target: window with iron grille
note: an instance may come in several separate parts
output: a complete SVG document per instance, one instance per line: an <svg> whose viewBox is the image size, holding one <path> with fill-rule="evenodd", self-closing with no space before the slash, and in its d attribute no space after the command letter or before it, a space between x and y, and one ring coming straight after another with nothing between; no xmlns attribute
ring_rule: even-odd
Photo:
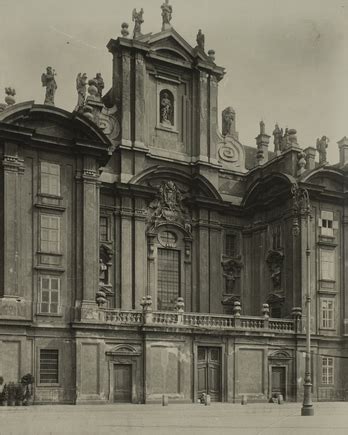
<svg viewBox="0 0 348 435"><path fill-rule="evenodd" d="M321 328L328 329L333 329L334 327L334 300L331 298L322 298L321 301Z"/></svg>
<svg viewBox="0 0 348 435"><path fill-rule="evenodd" d="M175 309L176 303L180 293L180 252L176 250L160 248L158 248L158 310L170 311Z"/></svg>
<svg viewBox="0 0 348 435"><path fill-rule="evenodd" d="M104 216L101 216L100 219L100 223L99 227L100 231L100 241L108 241L109 239L109 225L108 218Z"/></svg>
<svg viewBox="0 0 348 435"><path fill-rule="evenodd" d="M47 253L60 253L60 217L58 216L49 215L41 214L40 217L40 251Z"/></svg>
<svg viewBox="0 0 348 435"><path fill-rule="evenodd" d="M52 276L45 275L40 277L40 306L39 311L43 314L58 314L60 307L60 278Z"/></svg>
<svg viewBox="0 0 348 435"><path fill-rule="evenodd" d="M40 349L40 383L43 384L59 384L59 351L55 349Z"/></svg>
<svg viewBox="0 0 348 435"><path fill-rule="evenodd" d="M225 255L231 257L232 257L236 256L237 252L237 245L236 247L237 241L237 236L234 234L226 234L225 239Z"/></svg>
<svg viewBox="0 0 348 435"><path fill-rule="evenodd" d="M327 385L335 383L334 382L334 361L332 357L323 357L322 360L322 383Z"/></svg>
<svg viewBox="0 0 348 435"><path fill-rule="evenodd" d="M60 195L60 165L46 162L41 162L40 169L40 193L58 196Z"/></svg>

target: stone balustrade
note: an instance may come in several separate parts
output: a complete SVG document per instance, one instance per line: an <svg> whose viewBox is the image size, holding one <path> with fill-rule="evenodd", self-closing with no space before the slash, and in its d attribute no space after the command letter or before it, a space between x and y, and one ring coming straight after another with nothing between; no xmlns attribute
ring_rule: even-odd
<svg viewBox="0 0 348 435"><path fill-rule="evenodd" d="M110 325L148 326L157 327L176 327L192 329L225 330L253 331L268 332L284 334L292 334L296 332L297 328L297 324L295 320L281 319L274 319L263 316L252 316L232 315L207 314L203 313L191 313L176 311L169 312L155 311L127 311L115 309L104 309L99 309L98 323L104 323Z"/></svg>

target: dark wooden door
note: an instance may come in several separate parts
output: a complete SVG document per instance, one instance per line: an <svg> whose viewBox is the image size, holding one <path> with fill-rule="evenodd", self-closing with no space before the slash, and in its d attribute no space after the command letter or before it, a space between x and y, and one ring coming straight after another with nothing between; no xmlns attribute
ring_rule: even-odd
<svg viewBox="0 0 348 435"><path fill-rule="evenodd" d="M286 374L285 367L272 367L272 396L275 394L282 394L285 401L286 397Z"/></svg>
<svg viewBox="0 0 348 435"><path fill-rule="evenodd" d="M114 402L121 402L132 403L132 366L129 364L118 364L114 366Z"/></svg>
<svg viewBox="0 0 348 435"><path fill-rule="evenodd" d="M203 393L209 394L212 401L221 401L221 353L220 348L210 347L198 347L198 360L197 364L198 378L198 397Z"/></svg>

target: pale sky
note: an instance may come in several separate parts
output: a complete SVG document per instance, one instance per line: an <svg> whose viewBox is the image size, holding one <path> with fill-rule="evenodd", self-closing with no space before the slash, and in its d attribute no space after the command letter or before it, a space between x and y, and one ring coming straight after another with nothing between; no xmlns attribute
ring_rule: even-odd
<svg viewBox="0 0 348 435"><path fill-rule="evenodd" d="M233 106L237 113L237 127L242 144L254 145L261 118L266 124L266 132L271 135L276 121L283 127L296 128L299 143L302 147L315 146L317 137L329 136L329 159L332 164L338 160L337 141L348 133L348 0L170 0L173 10L172 26L194 47L197 32L200 27L205 35L206 52L212 47L216 52L216 63L226 68L226 75L219 87L219 112L227 106ZM131 32L133 25L131 18L133 8L144 8L143 33L160 31L162 0L134 0L130 1L112 0L0 0L1 21L0 30L0 99L4 86L13 86L17 92L17 102L29 100L42 104L45 91L41 84L41 74L49 64L57 71L56 106L72 111L77 101L75 79L78 72L86 72L89 78L101 71L107 89L111 87L112 58L106 47L108 40L119 36L122 21L129 22Z"/></svg>

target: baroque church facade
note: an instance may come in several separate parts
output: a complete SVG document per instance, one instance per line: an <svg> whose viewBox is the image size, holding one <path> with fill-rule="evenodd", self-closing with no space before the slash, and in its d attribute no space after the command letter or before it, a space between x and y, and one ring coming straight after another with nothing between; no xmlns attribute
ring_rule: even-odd
<svg viewBox="0 0 348 435"><path fill-rule="evenodd" d="M45 104L14 103L10 89L0 114L0 246L0 373L5 382L18 381L26 372L35 375L34 403L152 403L167 395L172 402L196 402L203 392L220 402L236 402L245 394L250 400L266 401L280 392L287 401L300 401L303 396L306 325L311 324L312 344L311 350L312 392L314 400L347 400L348 374L345 361L348 356L348 138L339 141L340 163L330 166L326 161L327 138L319 139L316 147L301 148L294 129L274 128L274 149L263 121L254 147L242 145L237 130L236 113L230 106L222 112L222 132L218 125L218 85L224 76L224 69L216 64L214 50L206 52L203 32L197 34L197 46L192 47L171 26L171 8L167 1L162 6L162 29L159 33L141 34L142 12L133 11L134 31L130 38L127 24L122 25L122 36L106 45L112 56L113 74L112 88L102 95L101 76L89 81L86 99L87 76L79 75L79 102L73 113L54 107L54 70L48 69L42 80L47 89ZM310 321L305 317L308 295L312 306Z"/></svg>

